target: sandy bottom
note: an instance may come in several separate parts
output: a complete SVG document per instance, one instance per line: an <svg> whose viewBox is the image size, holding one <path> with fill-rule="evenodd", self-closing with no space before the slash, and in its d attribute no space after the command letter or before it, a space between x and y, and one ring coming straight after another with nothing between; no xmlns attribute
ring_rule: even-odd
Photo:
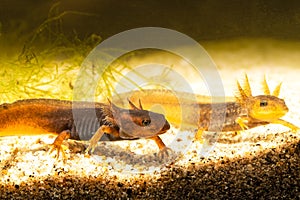
<svg viewBox="0 0 300 200"><path fill-rule="evenodd" d="M158 149L154 142L149 140L144 140L113 142L100 142L94 156L85 156L83 153L85 142L70 141L65 143L70 148L66 152L67 159L54 159L54 153L49 154L49 148L55 137L48 135L39 136L5 137L0 138L1 151L0 156L0 199L7 199L17 198L22 199L37 199L49 197L55 199L75 198L94 199L130 198L135 199L180 199L184 198L205 199L222 199L226 198L241 199L259 198L264 199L280 198L295 199L300 198L300 132L293 133L286 127L271 124L242 132L238 134L231 132L218 134L209 132L204 133L205 143L201 144L193 139L195 131L180 131L173 127L169 132L161 136L163 140L172 150L168 158L160 161L157 156ZM300 104L299 92L300 88L299 78L300 68L296 68L295 57L300 55L300 50L293 47L293 43L264 40L235 40L224 42L208 43L204 45L218 66L220 75L223 82L226 95L232 96L235 89L236 80L241 78L245 72L248 74L254 95L262 94L260 85L265 73L269 79L271 90L278 83L283 81L283 87L280 97L284 98L290 110L283 119L300 126L300 118L298 111Z"/></svg>

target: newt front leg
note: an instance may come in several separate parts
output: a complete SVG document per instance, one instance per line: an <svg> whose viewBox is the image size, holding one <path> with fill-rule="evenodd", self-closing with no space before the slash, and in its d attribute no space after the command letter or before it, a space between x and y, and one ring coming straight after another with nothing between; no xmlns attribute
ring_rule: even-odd
<svg viewBox="0 0 300 200"><path fill-rule="evenodd" d="M292 132L295 132L299 130L299 127L298 127L293 124L282 119L278 119L271 122L275 124L280 124L287 127L291 129Z"/></svg>
<svg viewBox="0 0 300 200"><path fill-rule="evenodd" d="M163 142L161 138L159 136L155 136L150 138L150 139L154 140L157 145L158 146L160 150L158 154L159 159L161 159L161 160L168 157L169 156L169 152L172 152L172 149L168 148Z"/></svg>
<svg viewBox="0 0 300 200"><path fill-rule="evenodd" d="M88 154L89 152L93 153L96 147L98 141L100 140L104 133L117 135L118 133L118 131L114 128L106 125L102 125L96 132L93 136L89 141L89 145L86 150L85 153Z"/></svg>
<svg viewBox="0 0 300 200"><path fill-rule="evenodd" d="M242 130L246 130L250 128L246 125L249 121L249 118L247 117L239 117L237 118L236 118L235 122L238 123Z"/></svg>

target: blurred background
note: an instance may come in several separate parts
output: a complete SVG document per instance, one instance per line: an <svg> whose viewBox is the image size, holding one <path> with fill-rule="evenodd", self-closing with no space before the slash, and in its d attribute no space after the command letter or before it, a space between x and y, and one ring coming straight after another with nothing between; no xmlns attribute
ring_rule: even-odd
<svg viewBox="0 0 300 200"><path fill-rule="evenodd" d="M50 97L65 99L71 99L71 94L74 83L74 77L86 55L98 44L109 37L126 30L140 27L151 26L168 28L184 33L197 41L204 46L220 68L233 67L238 65L242 67L268 65L268 67L277 65L284 66L296 65L294 61L298 59L299 54L300 24L300 2L295 0L286 1L276 0L271 1L265 0L255 0L249 1L235 0L225 1L215 0L199 1L193 0L187 1L169 0L159 1L147 0L143 1L135 0L126 1L108 0L93 0L79 1L73 0L57 1L47 0L43 1L27 0L22 1L0 0L0 78L1 102L9 102L19 98ZM278 56L288 58L289 62L285 59L278 60ZM248 56L248 60L243 59Z"/></svg>

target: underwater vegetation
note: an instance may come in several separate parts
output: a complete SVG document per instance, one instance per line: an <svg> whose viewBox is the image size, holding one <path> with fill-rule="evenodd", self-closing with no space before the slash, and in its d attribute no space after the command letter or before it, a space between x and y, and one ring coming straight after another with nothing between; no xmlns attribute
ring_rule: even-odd
<svg viewBox="0 0 300 200"><path fill-rule="evenodd" d="M64 17L68 15L84 15L91 18L95 14L76 12L78 11L60 11L59 7L60 3L55 3L49 10L47 18L32 31L32 33L27 35L22 49L16 49L12 55L6 56L6 51L10 51L11 46L1 46L0 65L0 103L11 102L18 99L33 98L48 98L71 99L73 86L76 75L86 55L98 44L103 40L98 34L92 34L83 38L79 38L76 32L68 33L64 30ZM1 34L5 32L0 21L0 43L5 44L6 39L12 42L22 35L24 27L26 27L26 21L21 25L13 33L5 34Z"/></svg>

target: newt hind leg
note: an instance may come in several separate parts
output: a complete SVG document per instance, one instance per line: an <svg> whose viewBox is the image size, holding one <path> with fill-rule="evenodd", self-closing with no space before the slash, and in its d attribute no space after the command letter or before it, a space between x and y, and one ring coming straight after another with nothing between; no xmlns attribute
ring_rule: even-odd
<svg viewBox="0 0 300 200"><path fill-rule="evenodd" d="M60 151L65 159L65 156L66 158L62 143L64 142L62 141L69 139L71 135L70 131L68 130L64 130L66 131L63 131L59 134L51 145L52 145L52 148L51 148L49 153L51 154L55 149L57 151L56 158L57 160L59 157Z"/></svg>
<svg viewBox="0 0 300 200"><path fill-rule="evenodd" d="M195 134L195 141L197 141L201 144L205 143L204 142L203 137L203 132L204 130L200 128L196 131L198 132Z"/></svg>

